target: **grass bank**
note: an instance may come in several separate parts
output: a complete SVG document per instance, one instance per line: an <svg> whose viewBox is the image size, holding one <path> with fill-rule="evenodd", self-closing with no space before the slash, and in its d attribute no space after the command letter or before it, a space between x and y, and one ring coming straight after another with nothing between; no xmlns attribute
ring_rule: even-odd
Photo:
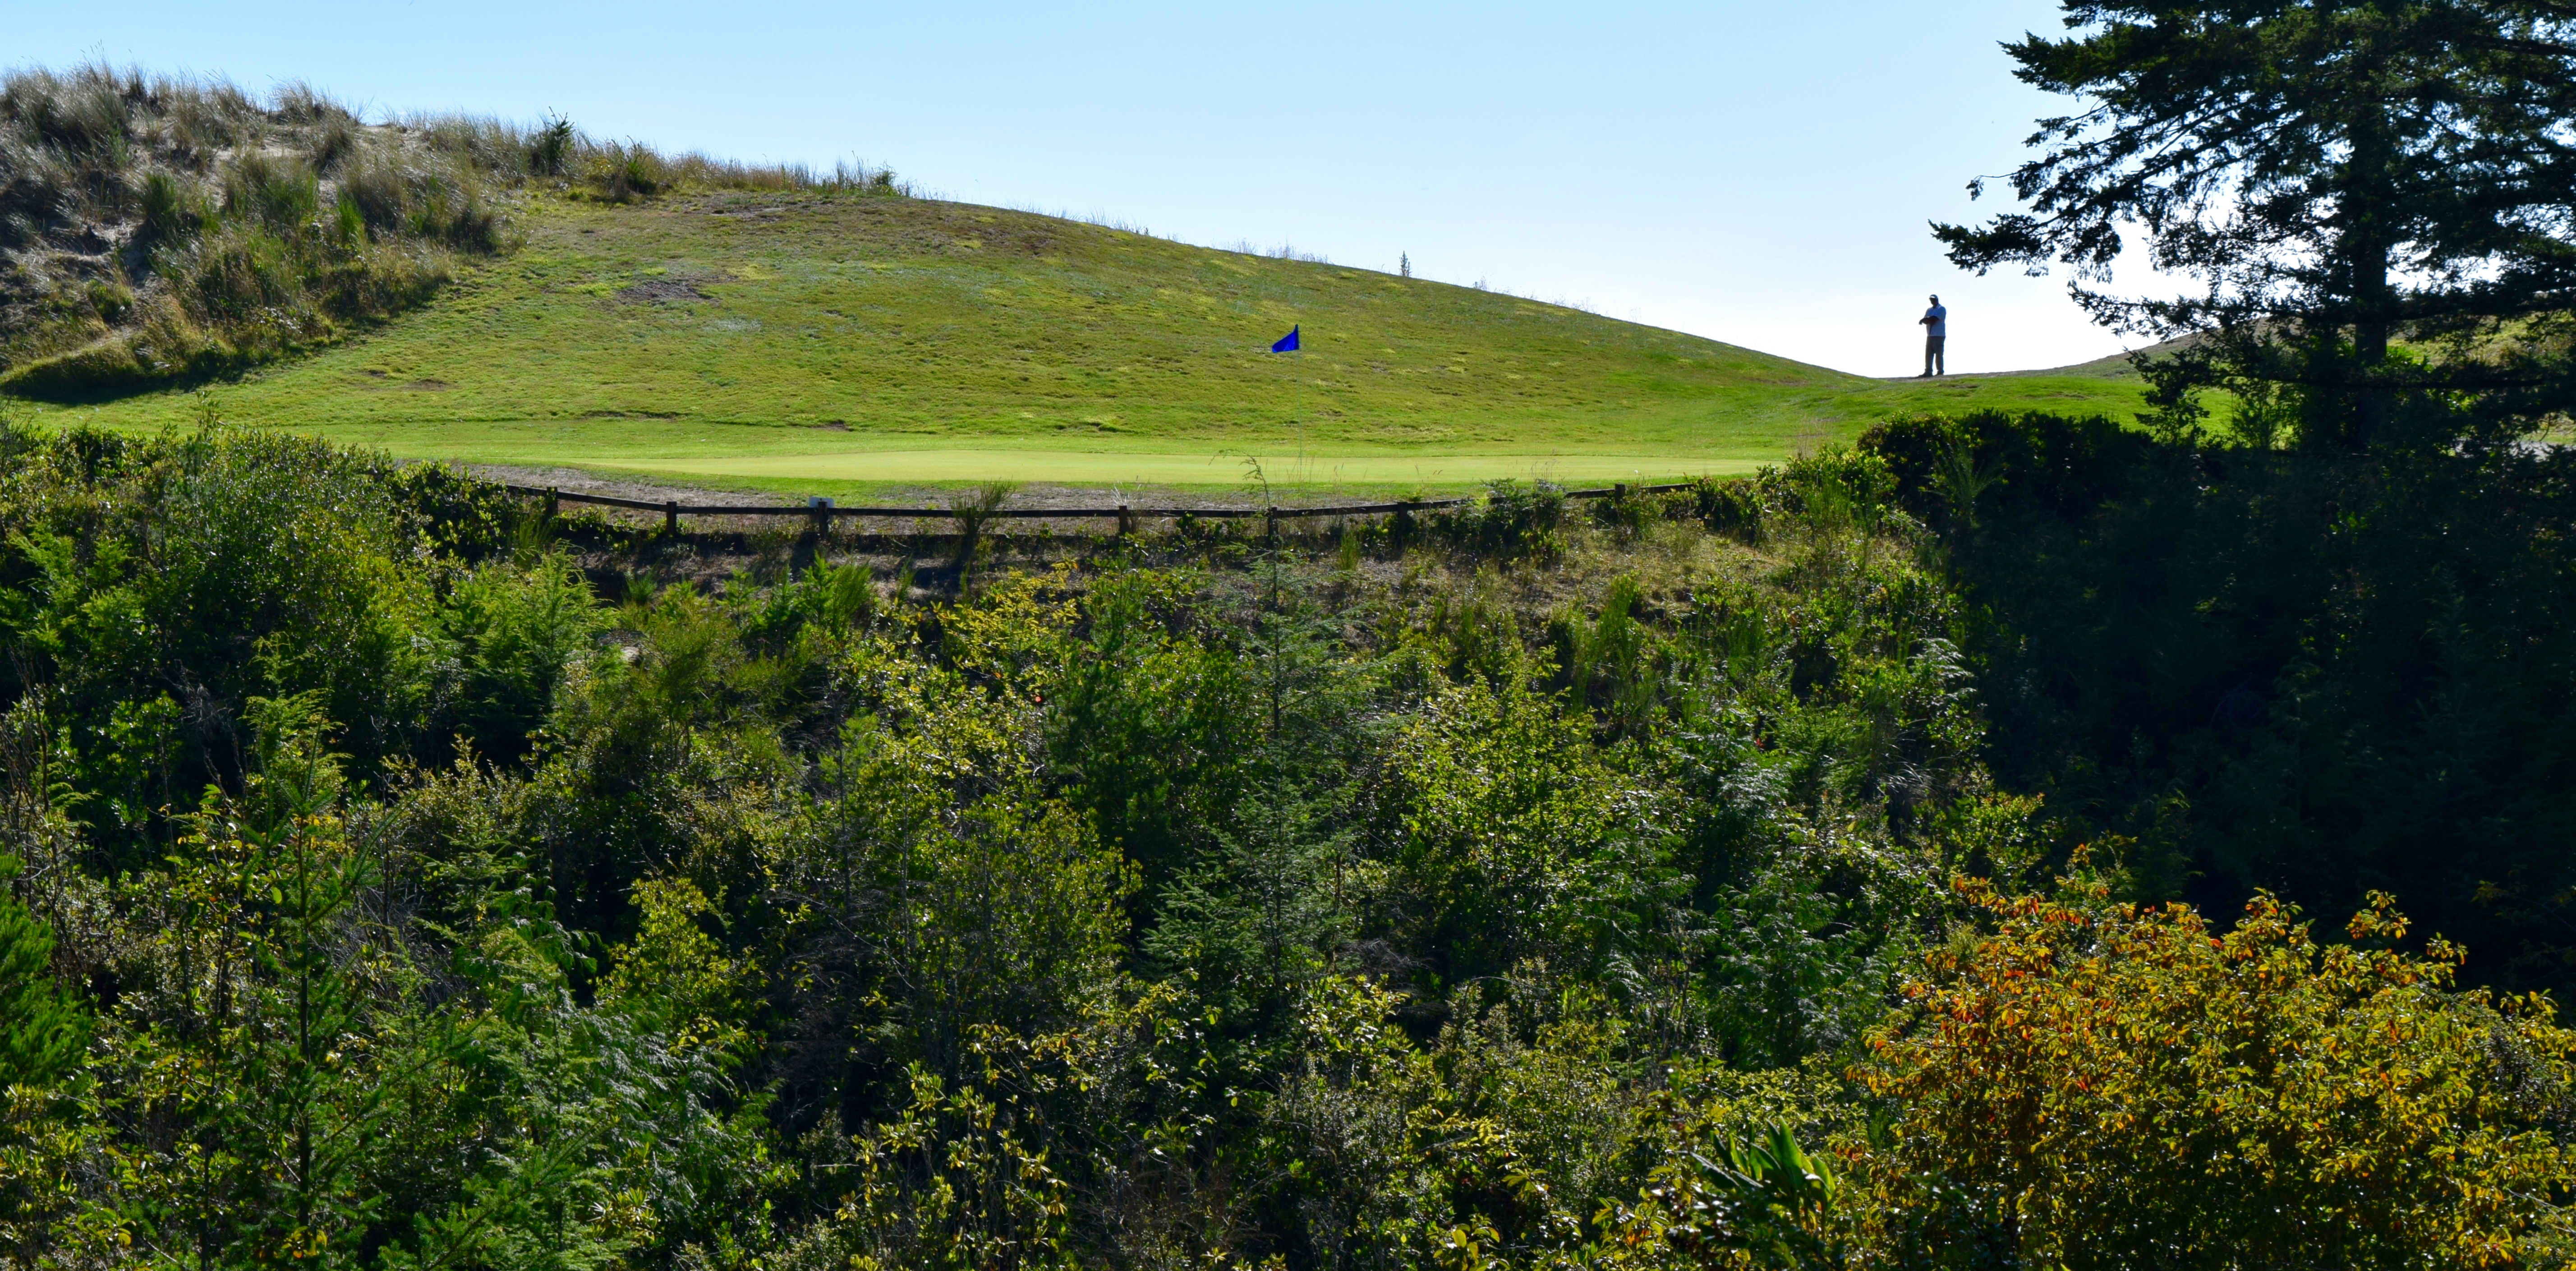
<svg viewBox="0 0 2576 1271"><path fill-rule="evenodd" d="M427 304L361 337L197 394L173 390L44 411L54 419L149 431L205 412L428 459L575 467L792 492L857 494L884 485L992 479L1187 486L1235 484L1258 457L1274 481L1347 486L1456 486L1504 476L1605 480L1736 474L1902 413L1980 409L2130 413L2140 402L2135 380L2100 370L1916 382L1871 380L1698 338L1496 293L1318 263L1214 250L1030 213L829 188L684 193L625 203L532 193L514 218L525 245L469 272ZM1265 347L1293 324L1303 326L1305 353L1270 356Z"/></svg>

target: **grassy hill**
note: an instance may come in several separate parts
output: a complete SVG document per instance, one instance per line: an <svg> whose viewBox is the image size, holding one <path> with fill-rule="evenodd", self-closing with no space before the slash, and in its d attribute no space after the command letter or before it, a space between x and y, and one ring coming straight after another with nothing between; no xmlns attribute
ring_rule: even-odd
<svg viewBox="0 0 2576 1271"><path fill-rule="evenodd" d="M700 191L620 204L532 190L510 197L517 251L468 269L428 303L343 342L194 394L174 389L85 404L36 406L46 417L149 430L214 410L236 422L289 428L415 457L586 468L790 491L855 493L875 484L988 479L1181 485L1240 481L1245 456L1260 456L1275 482L1442 487L1507 475L1596 480L1742 471L1898 412L1989 407L2126 412L2139 402L2135 380L2076 372L1922 382L1869 380L1693 337L1500 294L1312 262L1213 250L1019 211L828 189ZM1264 351L1292 323L1304 326L1302 356Z"/></svg>

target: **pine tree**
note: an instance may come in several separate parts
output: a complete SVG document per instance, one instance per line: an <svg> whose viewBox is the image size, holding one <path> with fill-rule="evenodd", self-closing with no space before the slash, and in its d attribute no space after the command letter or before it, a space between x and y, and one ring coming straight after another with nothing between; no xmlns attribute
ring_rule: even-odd
<svg viewBox="0 0 2576 1271"><path fill-rule="evenodd" d="M51 974L49 964L54 942L50 929L5 890L0 890L0 1087L49 1085L76 1065L87 1036L87 1014ZM21 867L16 858L0 854L0 884L17 876Z"/></svg>
<svg viewBox="0 0 2576 1271"><path fill-rule="evenodd" d="M2576 8L2546 0L2206 0L2199 3L2064 1L2068 39L2029 37L2007 46L2025 83L2085 100L2081 112L2043 120L2029 142L2043 151L2012 173L2012 187L2030 208L1977 226L1934 225L1955 264L1981 272L2002 263L2072 266L2075 296L2105 325L2160 337L2200 336L2177 355L2146 366L2167 423L2190 427L2203 388L2235 391L2268 440L2281 416L2310 444L2368 445L2411 417L2444 441L2465 433L2518 436L2575 401L2576 153L2566 131L2576 118ZM2085 286L2105 282L2127 235L2141 233L2155 266L2204 281L2203 294L2165 299L2115 298Z"/></svg>

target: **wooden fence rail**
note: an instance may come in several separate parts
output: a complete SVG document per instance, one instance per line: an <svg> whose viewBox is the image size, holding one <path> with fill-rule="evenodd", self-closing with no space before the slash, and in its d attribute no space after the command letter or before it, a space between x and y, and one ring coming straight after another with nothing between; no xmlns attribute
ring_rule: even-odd
<svg viewBox="0 0 2576 1271"><path fill-rule="evenodd" d="M550 515L559 503L575 503L663 513L667 529L676 532L681 516L791 516L813 520L819 528L832 518L1027 519L1117 519L1123 532L1139 519L1212 519L1260 517L1268 521L1329 516L1382 515L1464 506L1477 502L1471 497L1364 504L1302 507L1211 507L1115 506L1056 508L1023 507L994 509L980 512L938 507L841 506L819 501L801 504L725 505L651 501L505 483L509 493L545 499ZM1624 486L1564 491L1564 498L1591 499L1666 492L1689 488L1689 483Z"/></svg>

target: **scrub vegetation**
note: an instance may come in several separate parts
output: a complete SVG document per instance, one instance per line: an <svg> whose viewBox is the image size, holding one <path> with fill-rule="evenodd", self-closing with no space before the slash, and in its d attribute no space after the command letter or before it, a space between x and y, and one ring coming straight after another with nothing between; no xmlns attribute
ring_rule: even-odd
<svg viewBox="0 0 2576 1271"><path fill-rule="evenodd" d="M464 269L517 245L510 217L529 191L624 203L671 190L713 188L898 190L890 174L841 171L826 179L796 167L750 167L589 138L559 119L528 128L486 119L435 116L370 126L344 106L300 85L287 85L263 103L226 81L157 76L90 65L62 73L22 69L0 80L0 389L41 398L90 399L227 374L323 345L421 304Z"/></svg>
<svg viewBox="0 0 2576 1271"><path fill-rule="evenodd" d="M2569 418L2565 149L2576 26L2558 3L2069 4L2069 36L2013 46L2028 77L2102 108L2044 124L2025 214L1939 231L1962 261L2106 265L2132 223L2208 300L2096 303L2173 335L2146 428L2083 412L1906 409L1744 476L1576 501L1554 483L1494 480L1476 500L1332 524L1177 516L1080 536L1002 517L1014 487L990 479L905 534L702 533L552 510L452 467L300 434L318 410L395 411L345 378L355 341L201 399L185 427L0 416L0 1256L37 1268L907 1269L2464 1268L2576 1264L2576 943L2576 453L2533 441ZM580 331L685 350L821 309L871 338L878 420L1024 443L1034 427L1214 448L1199 366L1276 373L1237 344L1332 296L1383 356L1318 340L1312 431L1261 432L1359 451L1506 406L1563 439L1718 426L1729 391L1862 401L1812 370L1499 297L853 190L647 191L626 151L554 131L588 175L510 187L546 234L377 333L449 331L456 365L544 366L585 411L627 409L603 384L671 363L599 354ZM761 337L783 410L856 364L815 329ZM366 230L294 260L484 247ZM1159 408L1085 421L1112 365ZM507 358L473 316L560 320ZM291 230L203 215L187 250ZM664 390L703 440L728 397Z"/></svg>
<svg viewBox="0 0 2576 1271"><path fill-rule="evenodd" d="M1124 537L684 537L543 513L467 476L266 430L0 432L0 847L1 1240L17 1265L457 1267L2556 1266L2567 1249L2576 1037L2553 1022L2570 943L2545 910L2564 890L2571 601L2569 464L2508 450L2350 460L2158 440L2104 421L1918 417L1753 477L1585 506L1515 483L1466 508L1264 538L1256 522L1184 523ZM2345 544L2286 576L2250 572L2245 545L2307 533ZM2438 913L2445 939L2417 935L2400 906Z"/></svg>

